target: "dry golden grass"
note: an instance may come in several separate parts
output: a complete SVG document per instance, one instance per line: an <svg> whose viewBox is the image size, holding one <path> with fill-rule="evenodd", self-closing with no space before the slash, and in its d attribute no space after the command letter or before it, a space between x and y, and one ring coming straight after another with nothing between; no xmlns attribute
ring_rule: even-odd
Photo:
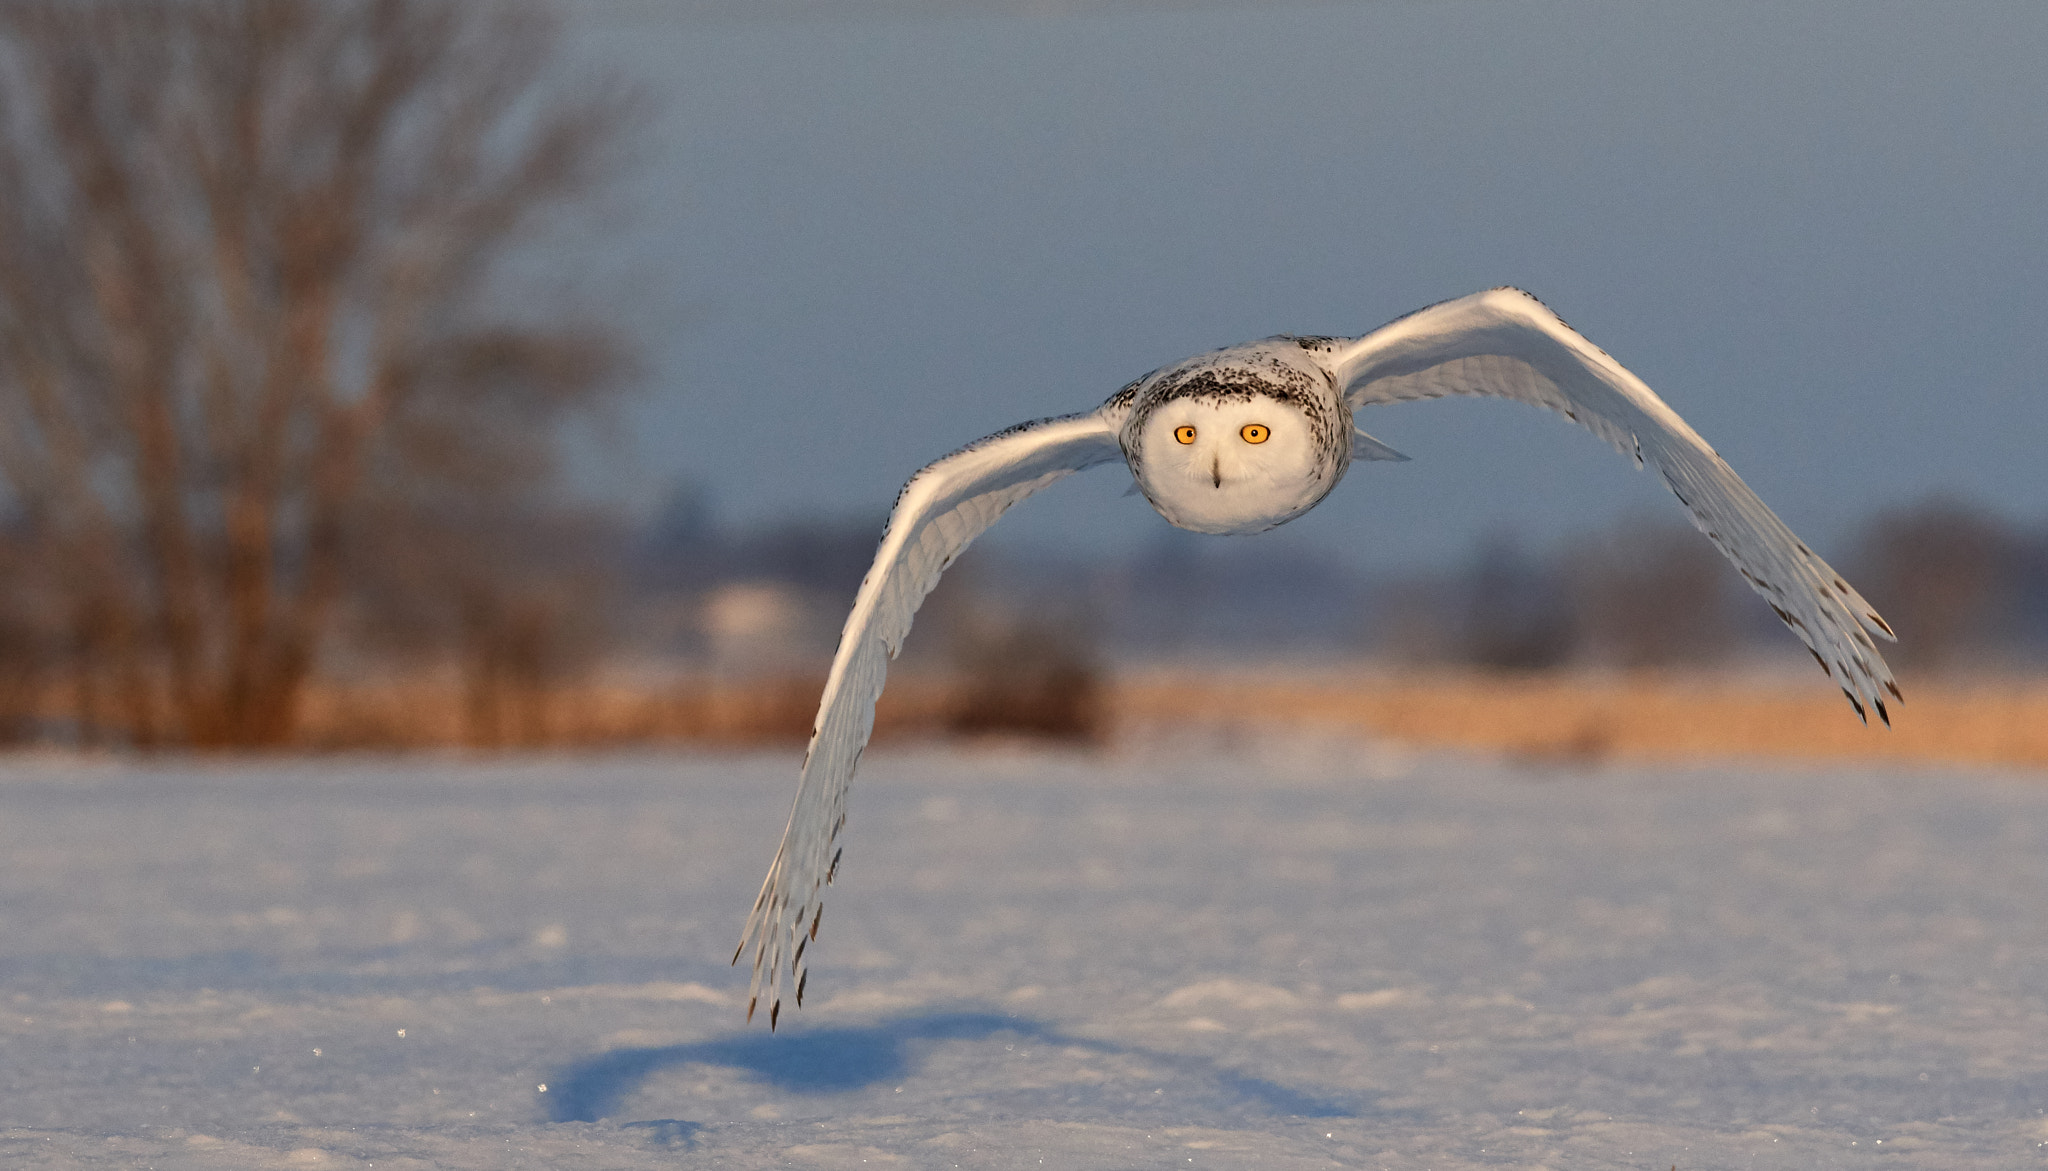
<svg viewBox="0 0 2048 1171"><path fill-rule="evenodd" d="M1195 716L1205 721L1286 722L1357 728L1399 742L1555 758L1669 760L1731 758L1898 760L2048 766L2048 680L2024 679L1924 685L1907 691L1909 702L1892 706L1893 728L1861 725L1843 698L1825 685L1728 677L1531 675L1425 672L1416 674L1295 677L1263 674L1198 682L1179 672L1127 677L1114 688L1117 722L1163 722Z"/></svg>
<svg viewBox="0 0 2048 1171"><path fill-rule="evenodd" d="M823 679L787 678L741 682L685 681L662 684L587 684L563 686L504 698L496 720L478 721L465 694L449 680L431 677L310 686L301 702L296 739L301 746L318 750L463 746L490 749L565 748L674 743L726 746L803 742L809 735ZM877 739L942 733L953 710L954 688L912 677L890 687L877 711Z"/></svg>
<svg viewBox="0 0 2048 1171"><path fill-rule="evenodd" d="M1697 760L1723 758L1886 760L2048 766L2048 678L1920 683L1892 711L1895 728L1860 725L1844 700L1821 682L1710 675L1497 675L1472 672L1202 671L1189 669L1135 672L1087 685L1079 707L1106 715L1093 725L1044 718L1044 696L1034 701L978 684L911 674L892 680L877 713L876 738L881 741L995 730L1061 729L1069 739L1093 739L1131 727L1316 725L1354 729L1400 743L1557 759ZM296 744L314 750L466 747L507 750L661 744L732 746L802 743L809 733L822 680L798 677L745 682L589 683L499 698L495 715L482 721L451 674L312 686L300 706Z"/></svg>

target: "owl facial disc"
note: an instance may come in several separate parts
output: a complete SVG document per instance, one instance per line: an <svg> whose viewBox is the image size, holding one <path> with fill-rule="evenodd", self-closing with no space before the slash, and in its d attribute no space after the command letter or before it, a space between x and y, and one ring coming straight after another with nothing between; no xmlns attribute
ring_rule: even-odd
<svg viewBox="0 0 2048 1171"><path fill-rule="evenodd" d="M1348 416L1341 431L1335 425L1340 412L1333 388L1288 366L1213 361L1169 372L1141 390L1122 441L1139 488L1160 514L1177 527L1212 534L1255 533L1286 522L1309 509L1337 484L1349 462Z"/></svg>

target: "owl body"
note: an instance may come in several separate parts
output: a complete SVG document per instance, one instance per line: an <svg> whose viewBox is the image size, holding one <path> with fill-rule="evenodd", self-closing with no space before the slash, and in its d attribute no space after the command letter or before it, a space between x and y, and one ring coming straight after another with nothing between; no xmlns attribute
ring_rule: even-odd
<svg viewBox="0 0 2048 1171"><path fill-rule="evenodd" d="M1127 386L1105 404L1105 412L1124 412L1117 438L1140 492L1165 519L1181 528L1211 534L1246 534L1267 530L1307 512L1340 482L1352 458L1352 425L1334 377L1310 356L1329 339L1282 336L1219 350L1153 372Z"/></svg>

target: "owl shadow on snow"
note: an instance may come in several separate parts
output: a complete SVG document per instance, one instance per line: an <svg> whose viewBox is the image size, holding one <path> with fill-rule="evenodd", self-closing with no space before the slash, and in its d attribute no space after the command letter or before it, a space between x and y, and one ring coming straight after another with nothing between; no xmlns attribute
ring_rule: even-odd
<svg viewBox="0 0 2048 1171"><path fill-rule="evenodd" d="M616 1049L578 1061L552 1076L545 1104L550 1122L595 1122L613 1115L646 1078L668 1069L699 1063L741 1070L776 1089L797 1094L834 1094L897 1081L916 1073L925 1044L952 1041L983 1041L1003 1034L1036 1042L1154 1060L1180 1077L1199 1076L1223 1092L1276 1114L1310 1117L1353 1117L1357 1110L1195 1057L1071 1036L1039 1021L988 1011L941 1011L898 1017L863 1026L831 1026L779 1034L756 1032L690 1044ZM699 1125L663 1119L686 1142Z"/></svg>

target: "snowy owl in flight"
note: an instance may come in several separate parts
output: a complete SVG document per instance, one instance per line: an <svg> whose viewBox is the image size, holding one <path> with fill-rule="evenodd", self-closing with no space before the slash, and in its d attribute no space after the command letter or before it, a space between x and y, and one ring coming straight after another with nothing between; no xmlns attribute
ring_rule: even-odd
<svg viewBox="0 0 2048 1171"><path fill-rule="evenodd" d="M1895 637L1875 609L1790 531L1696 432L1641 381L1523 290L1499 288L1422 309L1359 338L1285 335L1223 349L1156 370L1122 388L1095 411L1024 423L973 443L919 470L902 489L843 631L817 714L792 814L735 956L754 952L748 1019L766 994L768 1023L777 1023L786 977L801 1005L806 979L805 950L820 926L822 891L836 873L848 786L871 729L888 662L900 648L915 612L947 566L1010 506L1072 472L1121 459L1150 504L1173 525L1198 532L1249 535L1305 514L1334 489L1354 459L1406 459L1353 426L1353 413L1368 405L1463 394L1519 400L1557 411L1658 472L1700 528L1840 685L1860 718L1868 705L1889 725L1885 697L1900 694L1871 637Z"/></svg>

